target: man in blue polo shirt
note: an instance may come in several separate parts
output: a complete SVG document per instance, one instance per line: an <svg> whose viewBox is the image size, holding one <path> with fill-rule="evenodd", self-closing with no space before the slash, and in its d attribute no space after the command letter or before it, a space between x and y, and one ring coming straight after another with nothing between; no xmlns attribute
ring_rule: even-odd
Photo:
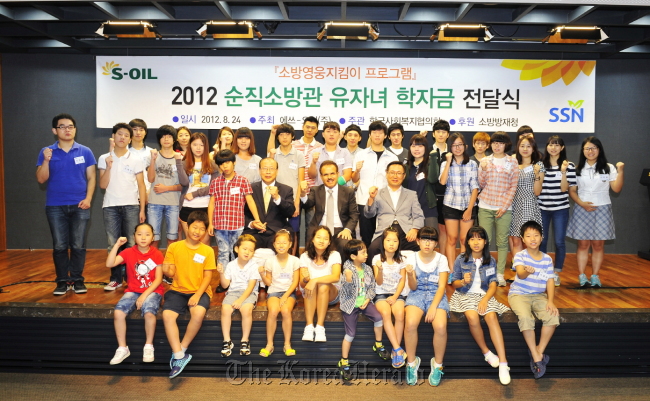
<svg viewBox="0 0 650 401"><path fill-rule="evenodd" d="M75 142L76 122L70 114L60 114L52 119L52 131L58 142L41 150L38 157L36 176L39 183L48 183L46 195L46 213L53 240L53 258L55 266L57 285L53 295L64 295L69 288L78 294L87 292L82 274L85 262L87 226L90 218L90 208L96 182L95 159L91 149Z"/></svg>

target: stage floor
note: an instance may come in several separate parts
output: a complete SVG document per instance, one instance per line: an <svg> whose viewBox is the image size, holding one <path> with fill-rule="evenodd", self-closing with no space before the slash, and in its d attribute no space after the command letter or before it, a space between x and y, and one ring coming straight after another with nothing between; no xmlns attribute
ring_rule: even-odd
<svg viewBox="0 0 650 401"><path fill-rule="evenodd" d="M123 294L123 287L114 292L104 291L103 288L109 277L109 269L105 267L106 250L88 250L84 275L88 289L87 294L75 294L71 291L62 296L51 295L54 288L54 269L50 250L11 250L0 253L0 287L5 286L0 294L0 308L40 305L44 307L53 308L79 307L84 309L109 310L114 306ZM566 260L564 270L561 274L562 286L556 288L556 306L567 312L594 312L606 310L641 309L650 308L650 277L647 273L650 269L650 262L633 255L606 255L600 275L603 287L599 289L578 288L577 270L575 254L568 254ZM225 294L215 294L212 299L209 315L214 316L219 308ZM255 316L261 320L266 309L265 293L261 292ZM496 296L499 301L507 304L508 286L498 288ZM338 305L330 308L332 318L336 319L340 315ZM219 283L216 273L211 284L214 290ZM300 298L295 312L302 311L302 299ZM515 274L507 268L506 278L512 278ZM23 284L9 285L18 282L32 282ZM84 315L79 317L101 317Z"/></svg>

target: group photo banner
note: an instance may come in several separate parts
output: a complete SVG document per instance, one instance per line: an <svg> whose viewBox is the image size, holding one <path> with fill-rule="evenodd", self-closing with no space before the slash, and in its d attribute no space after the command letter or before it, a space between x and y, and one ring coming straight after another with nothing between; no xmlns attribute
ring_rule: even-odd
<svg viewBox="0 0 650 401"><path fill-rule="evenodd" d="M288 123L299 129L305 116L316 116L321 122L336 121L343 127L353 123L365 130L372 121L379 120L388 124L401 123L407 131L430 130L437 119L450 121L452 131L515 131L520 125L531 125L536 132L561 133L594 133L595 91L595 61L464 59L431 59L231 57L133 57L96 56L97 124L99 128L110 128L117 123L141 117L152 128L167 124L175 126L186 125L193 129L219 129L225 125L232 128L269 129L275 124Z"/></svg>

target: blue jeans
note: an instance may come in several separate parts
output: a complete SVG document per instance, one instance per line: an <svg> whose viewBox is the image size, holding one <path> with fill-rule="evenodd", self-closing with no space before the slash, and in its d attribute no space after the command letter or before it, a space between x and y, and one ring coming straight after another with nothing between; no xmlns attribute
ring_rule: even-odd
<svg viewBox="0 0 650 401"><path fill-rule="evenodd" d="M555 246L555 255L554 270L557 272L561 272L563 267L566 253L566 245L565 240L569 218L569 208L562 209L553 211L541 210L544 235L540 248L542 252L546 253L548 240L550 233L550 226L552 221L553 227L553 231Z"/></svg>
<svg viewBox="0 0 650 401"><path fill-rule="evenodd" d="M237 241L243 230L242 228L238 230L215 230L215 234L219 253L218 256L218 263L221 263L224 269L229 261L235 259L233 251L234 246Z"/></svg>
<svg viewBox="0 0 650 401"><path fill-rule="evenodd" d="M170 205L148 204L147 207L147 222L152 225L154 229L154 241L159 241L161 238L161 227L163 218L165 219L167 231L167 240L178 240L179 214L179 205Z"/></svg>
<svg viewBox="0 0 650 401"><path fill-rule="evenodd" d="M139 222L139 217L140 205L127 205L123 206L103 207L103 217L108 243L108 250L110 253L118 238L123 236L127 238L127 243L121 247L119 251L123 250L134 245L134 231ZM111 268L111 272L110 281L115 281L122 284L124 276L124 264Z"/></svg>
<svg viewBox="0 0 650 401"><path fill-rule="evenodd" d="M46 206L45 210L53 240L53 259L55 267L57 282L82 281L85 279L82 275L86 256L86 239L88 224L90 217L90 209L82 209L76 205L52 206Z"/></svg>

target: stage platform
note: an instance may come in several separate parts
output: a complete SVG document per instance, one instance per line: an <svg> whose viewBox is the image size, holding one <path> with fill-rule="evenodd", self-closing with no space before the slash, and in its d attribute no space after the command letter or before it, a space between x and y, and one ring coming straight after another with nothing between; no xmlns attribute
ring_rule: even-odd
<svg viewBox="0 0 650 401"><path fill-rule="evenodd" d="M50 251L0 251L0 343L0 371L153 375L168 374L169 349L161 320L158 325L155 339L156 361L148 364L141 361L144 339L143 320L136 311L129 317L127 338L132 354L122 364L114 366L107 364L116 348L112 319L113 308L123 293L123 287L112 293L102 290L110 271L104 265L106 254L104 250L89 250L84 274L89 293L79 295L69 292L63 296L52 296L54 272ZM633 255L606 255L600 275L603 289L578 288L575 255L568 255L562 278L562 286L556 289L556 305L560 309L561 323L546 352L552 357L546 374L550 377L577 376L582 377L650 374L650 275L650 262ZM197 376L224 376L246 381L257 372L272 377L301 373L312 379L324 375L333 378L344 332L340 310L335 306L330 308L326 319L327 343L300 342L304 325L304 311L301 297L293 313L294 325L292 343L297 352L296 357L286 358L281 351L283 339L280 323L275 338L276 351L269 359L256 355L266 343L265 327L266 313L265 293L261 292L255 312L251 336L252 356L239 356L240 315L236 312L231 333L235 343L233 355L228 360L220 357L221 340L220 307L224 294L215 294L202 329L190 348L193 359L183 374ZM445 357L445 377L476 377L497 379L497 371L487 365L472 338L463 315L452 312L449 320L447 353ZM404 380L404 369L394 370L372 352L372 324L362 317L350 356L362 379L374 374L378 380ZM500 317L513 378L531 376L525 344L518 330L516 316L511 311ZM433 333L430 325L422 322L418 354L423 362L421 369L425 379L429 370L428 361L433 356L431 341ZM497 300L507 304L508 287L497 289ZM189 316L184 316L178 319L182 330ZM218 283L216 275L211 285L216 288ZM513 276L514 272L506 271L506 278Z"/></svg>

